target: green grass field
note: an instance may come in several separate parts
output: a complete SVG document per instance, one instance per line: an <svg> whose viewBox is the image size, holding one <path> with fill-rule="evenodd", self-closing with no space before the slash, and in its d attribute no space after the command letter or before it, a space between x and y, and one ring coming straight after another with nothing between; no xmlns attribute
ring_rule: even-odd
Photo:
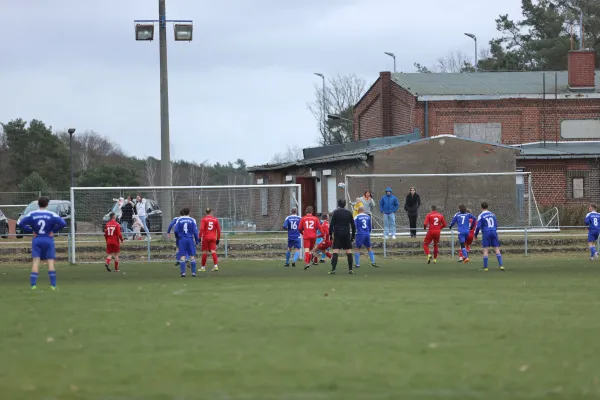
<svg viewBox="0 0 600 400"><path fill-rule="evenodd" d="M121 273L106 273L101 265L59 266L59 292L48 291L46 272L41 273L37 293L28 289L29 266L1 266L0 276L0 399L87 399L100 400L193 399L248 400L291 399L296 400L345 399L596 399L600 397L600 263L591 263L584 253L569 257L538 257L530 259L506 257L507 272L498 272L495 259L490 260L490 272L479 272L480 257L466 266L445 258L436 265L426 265L422 258L381 262L381 269L362 268L350 277L341 262L336 276L328 276L326 264L305 272L300 268L282 268L280 261L222 262L219 273L207 273L195 279L181 279L173 264L123 264Z"/></svg>

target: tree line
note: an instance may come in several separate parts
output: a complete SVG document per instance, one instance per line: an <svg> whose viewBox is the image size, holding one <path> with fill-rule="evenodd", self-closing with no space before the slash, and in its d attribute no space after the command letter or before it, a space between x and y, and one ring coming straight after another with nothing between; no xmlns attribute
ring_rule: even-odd
<svg viewBox="0 0 600 400"><path fill-rule="evenodd" d="M53 132L51 127L38 120L26 121L22 119L16 119L0 125L0 191L8 192L17 191L41 191L45 192L66 191L70 188L69 135L66 131ZM76 186L102 187L121 186L158 186L160 182L160 160L150 157L144 159L127 155L118 145L106 137L94 131L88 131L73 135L73 160ZM209 164L181 160L172 162L173 185L186 186L250 184L251 179L244 160L239 159L234 162Z"/></svg>

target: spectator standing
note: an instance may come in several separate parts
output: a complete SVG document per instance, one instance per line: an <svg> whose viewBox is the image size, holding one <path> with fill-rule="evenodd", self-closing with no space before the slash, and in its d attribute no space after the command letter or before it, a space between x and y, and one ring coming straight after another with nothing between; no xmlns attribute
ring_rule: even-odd
<svg viewBox="0 0 600 400"><path fill-rule="evenodd" d="M139 194L138 194L136 199L137 201L135 205L135 211L146 234L148 241L150 238L150 236L147 224L146 200Z"/></svg>
<svg viewBox="0 0 600 400"><path fill-rule="evenodd" d="M411 187L405 201L404 209L407 213L409 221L410 231L410 238L417 238L417 224L418 210L421 204L420 197L416 192L415 187Z"/></svg>
<svg viewBox="0 0 600 400"><path fill-rule="evenodd" d="M131 236L132 229L129 228L133 226L134 204L131 196L128 196L124 203L121 207L121 217L120 219L122 231L124 232L127 239L130 240Z"/></svg>
<svg viewBox="0 0 600 400"><path fill-rule="evenodd" d="M381 198L379 203L380 211L384 217L384 235L393 238L391 239L396 239L395 213L397 212L399 207L399 203L397 197L393 195L391 187L386 187L386 194Z"/></svg>
<svg viewBox="0 0 600 400"><path fill-rule="evenodd" d="M364 208L364 213L370 215L372 214L372 212L375 208L375 202L369 190L366 190L360 200Z"/></svg>

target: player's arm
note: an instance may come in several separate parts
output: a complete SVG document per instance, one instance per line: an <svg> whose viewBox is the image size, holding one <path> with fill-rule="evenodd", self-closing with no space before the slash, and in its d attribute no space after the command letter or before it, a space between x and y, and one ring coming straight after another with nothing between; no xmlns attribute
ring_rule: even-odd
<svg viewBox="0 0 600 400"><path fill-rule="evenodd" d="M196 244L199 244L201 239L200 238L200 234L198 230L198 226L194 220L193 229L194 230L193 233L194 239Z"/></svg>
<svg viewBox="0 0 600 400"><path fill-rule="evenodd" d="M122 234L122 231L120 225L117 225L117 230L118 238L122 244L124 242L124 238Z"/></svg>
<svg viewBox="0 0 600 400"><path fill-rule="evenodd" d="M482 227L482 221L481 217L478 217L477 222L475 233L474 232L474 237L477 238L477 236Z"/></svg>
<svg viewBox="0 0 600 400"><path fill-rule="evenodd" d="M52 232L56 233L67 226L67 224L65 220L63 218L59 217L54 217L53 226Z"/></svg>
<svg viewBox="0 0 600 400"><path fill-rule="evenodd" d="M329 236L330 240L332 239L335 225L335 213L334 211L331 215L331 217L329 225Z"/></svg>
<svg viewBox="0 0 600 400"><path fill-rule="evenodd" d="M216 244L218 245L220 241L221 233L220 223L219 223L218 219L215 219L216 238Z"/></svg>
<svg viewBox="0 0 600 400"><path fill-rule="evenodd" d="M440 229L444 229L447 225L447 223L443 215L442 217Z"/></svg>
<svg viewBox="0 0 600 400"><path fill-rule="evenodd" d="M469 214L468 217L470 222L471 222L469 227L469 231L471 231L475 228L476 224L476 218L471 214Z"/></svg>
<svg viewBox="0 0 600 400"><path fill-rule="evenodd" d="M316 229L318 232L322 232L323 231L321 223L319 219L317 218L315 218L316 224ZM321 237L322 237L322 233L318 236Z"/></svg>
<svg viewBox="0 0 600 400"><path fill-rule="evenodd" d="M167 234L170 234L172 229L174 228L177 221L176 217L175 219L173 219L169 225L167 230Z"/></svg>
<svg viewBox="0 0 600 400"><path fill-rule="evenodd" d="M351 235L352 241L353 241L356 235L356 225L353 218L351 216L350 221L351 231Z"/></svg>
<svg viewBox="0 0 600 400"><path fill-rule="evenodd" d="M424 230L427 230L427 227L429 224L430 215L428 213L424 221Z"/></svg>
<svg viewBox="0 0 600 400"><path fill-rule="evenodd" d="M289 219L286 217L285 221L284 219L283 228L285 230L289 230Z"/></svg>
<svg viewBox="0 0 600 400"><path fill-rule="evenodd" d="M456 214L451 221L450 226L449 224L449 229L453 229L452 228L458 221L458 215Z"/></svg>
<svg viewBox="0 0 600 400"><path fill-rule="evenodd" d="M298 231L302 234L303 234L304 228L305 219L306 218L302 217L299 222Z"/></svg>

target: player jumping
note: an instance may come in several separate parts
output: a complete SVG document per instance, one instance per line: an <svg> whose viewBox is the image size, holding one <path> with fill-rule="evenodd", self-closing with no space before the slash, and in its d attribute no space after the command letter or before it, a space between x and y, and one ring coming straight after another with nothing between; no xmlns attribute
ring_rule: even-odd
<svg viewBox="0 0 600 400"><path fill-rule="evenodd" d="M502 256L499 248L500 244L497 233L497 221L496 217L492 212L488 211L488 206L487 202L482 202L481 207L482 211L477 220L477 227L474 236L476 240L480 229L482 232L483 262L483 271L488 271L488 255L490 247L494 247L499 266L501 271L504 271Z"/></svg>
<svg viewBox="0 0 600 400"><path fill-rule="evenodd" d="M361 205L358 209L358 215L354 219L356 228L355 255L355 268L360 268L360 250L363 246L367 249L369 257L370 258L372 267L378 268L378 266L375 262L375 257L371 247L371 239L372 223L371 216L365 213L365 208Z"/></svg>
<svg viewBox="0 0 600 400"><path fill-rule="evenodd" d="M433 262L437 264L437 257L439 253L439 245L441 230L447 226L446 222L443 215L437 212L437 207L434 205L431 206L431 212L426 217L424 221L424 229L428 231L424 240L423 248L426 255L428 265L432 260L432 256L430 252L429 246L433 240Z"/></svg>
<svg viewBox="0 0 600 400"><path fill-rule="evenodd" d="M200 231L200 240L202 248L202 257L201 272L206 272L206 263L208 255L210 251L213 261L213 267L212 271L218 271L218 258L216 253L216 249L220 241L221 230L218 219L213 216L211 208L206 208L206 216L201 220Z"/></svg>
<svg viewBox="0 0 600 400"><path fill-rule="evenodd" d="M53 212L46 210L49 200L47 197L40 197L38 201L39 210L32 211L25 216L18 225L26 233L33 233L32 246L32 256L33 260L30 278L31 290L37 290L37 279L39 271L40 259L47 261L48 267L48 274L52 290L56 290L56 283L57 279L55 267L56 252L53 236L66 226L66 222L63 219Z"/></svg>
<svg viewBox="0 0 600 400"><path fill-rule="evenodd" d="M196 257L196 246L199 242L199 237L198 228L195 219L190 217L190 208L183 208L183 216L180 217L175 226L175 233L179 238L180 275L182 278L186 277L186 257L190 256L192 275L195 278L197 269L195 255Z"/></svg>
<svg viewBox="0 0 600 400"><path fill-rule="evenodd" d="M589 207L589 212L586 216L584 221L586 226L588 226L588 245L590 250L590 254L591 260L598 259L599 255L595 245L598 240L600 233L600 215L597 211L597 205L591 204Z"/></svg>
<svg viewBox="0 0 600 400"><path fill-rule="evenodd" d="M311 263L311 253L315 247L317 236L317 231L322 229L319 218L313 215L313 207L309 205L306 209L306 214L301 219L299 223L299 230L303 237L305 252L305 270L309 268Z"/></svg>
<svg viewBox="0 0 600 400"><path fill-rule="evenodd" d="M319 251L329 258L333 256L329 253L327 249L331 247L332 243L329 237L329 227L328 214L324 213L321 217L322 218L320 234L319 237L321 240L317 245L317 246L313 251L313 265L318 265L318 253Z"/></svg>
<svg viewBox="0 0 600 400"><path fill-rule="evenodd" d="M458 236L461 248L461 251L459 260L465 263L469 263L468 251L466 247L466 243L470 234L471 230L475 228L476 222L475 224L476 219L473 215L467 212L466 206L461 204L459 207L459 212L455 214L449 226L450 230L456 223L458 226Z"/></svg>
<svg viewBox="0 0 600 400"><path fill-rule="evenodd" d="M105 267L108 272L111 272L110 265L112 259L114 259L115 272L119 272L119 262L120 244L124 241L120 225L116 221L116 216L114 212L109 213L109 220L105 227L104 233L106 244L106 252L107 256L105 264Z"/></svg>
<svg viewBox="0 0 600 400"><path fill-rule="evenodd" d="M292 267L295 267L295 264L299 258L300 254L301 244L301 236L298 228L300 223L301 218L297 214L297 208L293 207L291 211L291 215L286 218L283 224L283 229L287 230L288 234L288 248L286 254L285 268L290 266L289 260L290 261L291 252L294 251L294 254L292 263Z"/></svg>

